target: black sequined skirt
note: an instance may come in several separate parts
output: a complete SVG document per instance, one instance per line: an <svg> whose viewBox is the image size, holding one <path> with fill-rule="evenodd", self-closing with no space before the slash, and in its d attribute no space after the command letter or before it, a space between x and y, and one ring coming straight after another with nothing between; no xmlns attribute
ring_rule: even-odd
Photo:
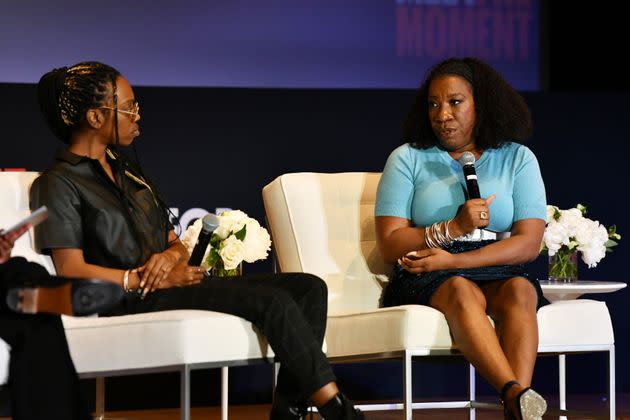
<svg viewBox="0 0 630 420"><path fill-rule="evenodd" d="M512 265L502 265L465 269L457 269L439 270L418 275L410 273L397 264L395 265L393 277L384 290L381 301L381 306L386 307L410 304L419 304L429 306L432 295L449 277L460 276L470 280L479 285L497 281L502 281L515 277L523 277L529 280L536 290L538 297L537 309L546 303L538 280L530 278L524 264ZM484 240L480 241L456 241L443 249L451 253L459 253L477 249L496 241L494 240Z"/></svg>

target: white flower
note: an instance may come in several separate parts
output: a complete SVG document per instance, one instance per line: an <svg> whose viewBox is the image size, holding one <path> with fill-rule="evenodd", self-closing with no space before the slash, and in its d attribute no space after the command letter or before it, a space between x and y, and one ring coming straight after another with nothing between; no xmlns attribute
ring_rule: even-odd
<svg viewBox="0 0 630 420"><path fill-rule="evenodd" d="M576 228L573 235L580 247L590 244L592 240L596 225L589 219L585 218Z"/></svg>
<svg viewBox="0 0 630 420"><path fill-rule="evenodd" d="M559 211L559 208L556 206L551 205L547 205L546 209L547 211L546 218L546 222L549 223L555 220L554 217L555 213Z"/></svg>
<svg viewBox="0 0 630 420"><path fill-rule="evenodd" d="M584 222L577 228L574 236L578 244L578 249L593 246L600 246L605 248L605 244L608 239L608 232L599 222L588 219L584 219Z"/></svg>
<svg viewBox="0 0 630 420"><path fill-rule="evenodd" d="M574 235L580 225L584 220L581 211L576 208L573 208L568 210L560 210L560 217L558 221L559 223L563 224L568 231L570 237Z"/></svg>
<svg viewBox="0 0 630 420"><path fill-rule="evenodd" d="M593 268L603 259L605 255L606 249L605 247L597 246L594 246L581 249L582 259L588 266L589 268Z"/></svg>
<svg viewBox="0 0 630 420"><path fill-rule="evenodd" d="M250 218L246 224L246 235L243 242L245 249L244 261L251 263L260 260L265 259L267 256L271 246L271 241L270 236L265 228L261 227L257 221Z"/></svg>
<svg viewBox="0 0 630 420"><path fill-rule="evenodd" d="M228 211L224 211L219 215L220 223L214 232L219 238L223 240L227 238L231 233L235 233L242 229L242 228L246 223L249 218L247 214L240 210L232 210Z"/></svg>
<svg viewBox="0 0 630 420"><path fill-rule="evenodd" d="M590 268L596 266L605 255L606 251L606 247L605 245L608 239L608 233L605 227L599 224L599 222L586 219L587 221L581 229L576 232L576 240L578 243L578 249L582 254L582 259Z"/></svg>
<svg viewBox="0 0 630 420"><path fill-rule="evenodd" d="M565 226L559 222L553 221L548 224L543 236L543 242L547 249L550 256L552 256L564 245L568 246L570 242L569 232Z"/></svg>
<svg viewBox="0 0 630 420"><path fill-rule="evenodd" d="M245 252L244 244L233 235L231 235L224 240L219 251L219 254L223 262L224 268L227 270L231 270L237 268L239 264L243 261Z"/></svg>

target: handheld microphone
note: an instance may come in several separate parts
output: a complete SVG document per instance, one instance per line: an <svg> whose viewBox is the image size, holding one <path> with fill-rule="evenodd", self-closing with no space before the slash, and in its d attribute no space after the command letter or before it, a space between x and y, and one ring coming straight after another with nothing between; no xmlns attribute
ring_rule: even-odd
<svg viewBox="0 0 630 420"><path fill-rule="evenodd" d="M207 213L202 219L202 228L199 234L187 265L196 266L200 266L213 233L219 225L219 217L212 213Z"/></svg>
<svg viewBox="0 0 630 420"><path fill-rule="evenodd" d="M464 173L468 195L468 199L480 198L480 194L475 167L474 164L476 159L473 153L466 151L460 157L458 161L462 167Z"/></svg>

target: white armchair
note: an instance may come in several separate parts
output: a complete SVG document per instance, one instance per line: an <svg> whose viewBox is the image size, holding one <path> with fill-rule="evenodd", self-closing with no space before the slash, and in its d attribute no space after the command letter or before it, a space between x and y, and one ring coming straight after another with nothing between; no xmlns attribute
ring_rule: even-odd
<svg viewBox="0 0 630 420"><path fill-rule="evenodd" d="M402 362L403 384L403 403L362 406L364 410L404 409L406 419L412 419L412 408L469 408L471 417L475 417L475 408L488 406L475 401L475 374L471 366L469 376L469 395L466 401L413 403L412 380L412 360L419 357L453 355L460 354L451 339L446 319L440 312L427 306L409 305L387 308L378 308L383 284L388 280L391 268L382 262L376 246L373 216L376 190L381 173L291 173L280 176L263 188L263 199L278 267L283 272L293 271L313 273L323 278L329 287L329 315L326 335L327 355L332 362L398 359ZM557 301L538 310L539 332L539 354L559 355L560 411L565 408L565 354L601 351L609 353L609 417L615 419L615 392L614 338L611 320L605 303L592 300Z"/></svg>
<svg viewBox="0 0 630 420"><path fill-rule="evenodd" d="M111 317L62 317L72 358L77 371L82 378L97 378L96 412L98 419L104 416L104 377L170 371L180 371L180 394L181 420L190 419L190 373L193 369L222 368L222 419L227 420L228 408L228 367L271 361L274 355L263 336L257 333L251 323L241 318L216 312L193 310L179 310ZM38 176L38 172L0 172L0 227L9 226L29 214L28 191L34 179ZM45 266L51 274L55 273L51 258L34 252L32 230L16 242L12 255L21 256ZM4 341L0 341L0 385L6 383L10 349Z"/></svg>

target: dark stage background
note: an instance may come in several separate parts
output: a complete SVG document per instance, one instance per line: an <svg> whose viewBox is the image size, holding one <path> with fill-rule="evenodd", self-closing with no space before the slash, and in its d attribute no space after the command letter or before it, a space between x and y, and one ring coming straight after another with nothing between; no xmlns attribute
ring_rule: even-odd
<svg viewBox="0 0 630 420"><path fill-rule="evenodd" d="M135 88L142 107L141 134L136 143L146 173L159 185L169 204L183 212L191 208L213 210L218 207L240 208L262 222L264 215L260 189L281 173L300 171L381 171L389 152L399 144L399 123L415 96L412 89L277 89L142 87ZM542 90L522 92L534 114L535 132L529 145L538 157L546 184L548 201L565 209L581 202L589 208L589 216L606 225L616 224L623 238L616 251L605 257L597 268L580 267L581 279L628 281L624 267L629 257L623 184L629 180L624 163L630 151L628 80L613 58L599 48L608 42L613 50L621 38L620 18L599 10L573 10L571 19L565 18L567 5L544 8L543 51ZM3 128L0 152L0 168L16 167L42 171L50 163L59 144L49 133L37 110L34 84L0 84L0 122ZM113 409L178 406L178 381L174 373L108 379L107 407ZM402 377L397 364L376 363L359 365L339 365L335 367L342 386L356 400L399 396ZM463 364L446 361L416 364L414 372L416 396L438 396L464 394L467 370ZM630 351L630 326L625 323L630 292L625 290L608 295L586 296L604 300L611 311L617 342L617 391L630 393L630 362L623 356ZM599 354L568 357L568 392L606 394L605 358ZM231 368L231 403L271 401L271 366ZM218 404L220 396L218 370L193 372L192 405ZM543 394L557 393L557 363L555 358L540 358L536 367L534 383ZM532 264L532 271L541 278L546 275L546 261L542 256ZM249 272L272 270L270 260L246 266ZM87 395L93 396L93 382L84 380ZM494 394L481 380L479 394Z"/></svg>

